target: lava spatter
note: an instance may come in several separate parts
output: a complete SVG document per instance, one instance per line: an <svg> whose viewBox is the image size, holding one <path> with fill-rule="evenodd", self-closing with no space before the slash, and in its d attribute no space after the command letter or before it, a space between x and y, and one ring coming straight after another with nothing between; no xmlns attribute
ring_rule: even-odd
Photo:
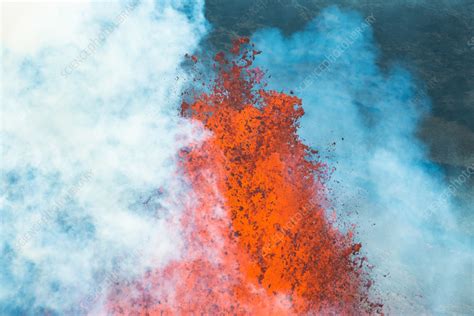
<svg viewBox="0 0 474 316"><path fill-rule="evenodd" d="M382 313L382 305L371 301L368 294L371 283L364 264L365 259L358 255L362 245L354 243L351 232L343 233L327 218L323 205L326 200L323 179L327 177L325 164L315 159L316 152L304 144L298 136L299 119L304 115L301 98L280 92L265 90L262 70L251 66L258 53L245 37L235 41L228 55L222 52L215 56L217 76L211 92L199 94L190 102L183 102L181 115L201 125L211 133L205 141L183 150L180 155L182 170L194 191L193 202L188 204L181 220L186 245L182 257L164 269L153 271L132 285L120 286L110 297L110 312L121 315L133 311L145 315L203 314L276 315L332 313L349 315Z"/></svg>

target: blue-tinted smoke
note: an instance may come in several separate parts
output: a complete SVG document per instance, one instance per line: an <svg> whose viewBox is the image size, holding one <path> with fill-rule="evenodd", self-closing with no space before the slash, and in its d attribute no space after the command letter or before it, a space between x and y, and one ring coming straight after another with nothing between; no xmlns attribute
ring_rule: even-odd
<svg viewBox="0 0 474 316"><path fill-rule="evenodd" d="M472 295L472 267L473 251L472 242L458 229L456 214L440 169L428 160L426 147L415 136L419 123L430 109L429 101L409 72L397 65L382 70L377 64L379 53L372 32L372 24L377 23L377 16L363 17L359 14L332 7L325 10L302 31L286 37L276 29L259 30L252 39L263 52L256 62L271 75L270 88L287 92L294 91L302 100L306 113L302 120L300 136L315 148L323 150L337 143L328 155L335 170L328 189L334 198L334 207L340 214L358 224L358 239L362 241L368 258L375 266L373 272L379 293L383 298L388 312L398 314L432 313L436 314L465 313L473 308ZM465 176L474 175L474 165L465 171Z"/></svg>
<svg viewBox="0 0 474 316"><path fill-rule="evenodd" d="M180 231L172 223L179 216L181 195L187 196L187 189L178 178L174 159L180 147L200 137L191 123L179 118L177 114L183 81L177 81L175 77L186 78L180 67L186 53L194 51L207 28L203 13L203 1L125 1L110 3L5 3L6 28L2 38L1 172L0 219L0 315L65 315L102 314L101 306L110 288L118 279L127 280L141 274L149 267L160 267L180 254Z"/></svg>

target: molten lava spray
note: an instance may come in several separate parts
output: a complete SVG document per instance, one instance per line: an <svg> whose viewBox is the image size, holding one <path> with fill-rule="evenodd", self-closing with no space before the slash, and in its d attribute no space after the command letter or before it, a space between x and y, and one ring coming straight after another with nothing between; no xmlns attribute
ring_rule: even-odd
<svg viewBox="0 0 474 316"><path fill-rule="evenodd" d="M353 242L351 232L343 233L327 218L323 205L326 201L322 179L326 177L325 166L315 160L316 153L301 142L297 134L298 120L304 113L301 100L297 97L273 91L265 91L260 82L264 73L251 65L258 53L246 38L235 41L230 54L218 53L215 58L218 76L213 85L211 93L202 93L189 103L183 102L181 115L198 122L210 132L210 136L203 142L183 150L180 156L183 170L196 195L186 208L181 221L186 243L183 255L163 270L152 271L134 284L119 284L110 296L109 309L113 314L164 315L182 314L229 315L277 315L333 313L350 315L381 313L382 304L371 303L368 293L371 283L366 271L365 259L357 254L362 246Z"/></svg>

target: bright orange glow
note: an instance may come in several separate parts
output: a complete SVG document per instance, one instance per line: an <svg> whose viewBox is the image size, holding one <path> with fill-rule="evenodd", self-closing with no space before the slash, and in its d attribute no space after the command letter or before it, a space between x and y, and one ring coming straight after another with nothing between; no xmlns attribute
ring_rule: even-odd
<svg viewBox="0 0 474 316"><path fill-rule="evenodd" d="M189 206L181 221L186 235L187 247L182 259L174 262L163 271L154 271L132 286L121 287L111 298L110 311L116 314L127 314L134 310L139 315L203 314L208 315L280 315L326 313L353 315L381 313L382 305L373 303L368 299L368 289L371 283L364 269L364 259L357 255L362 245L353 243L352 233L342 233L326 218L323 206L326 200L321 179L326 177L324 164L314 160L317 153L302 143L297 134L298 121L304 113L301 100L295 96L263 89L260 84L263 74L259 68L250 68L257 54L246 38L235 41L230 60L223 52L216 56L218 75L211 93L198 95L191 103L183 103L182 115L198 122L211 132L211 136L203 143L184 150L181 155L183 168L196 195L195 202ZM149 298L160 297L159 303Z"/></svg>

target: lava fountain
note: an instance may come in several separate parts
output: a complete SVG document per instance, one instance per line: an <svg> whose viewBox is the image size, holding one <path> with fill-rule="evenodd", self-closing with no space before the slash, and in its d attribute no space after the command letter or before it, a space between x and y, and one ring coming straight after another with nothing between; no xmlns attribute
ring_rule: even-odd
<svg viewBox="0 0 474 316"><path fill-rule="evenodd" d="M235 41L229 53L220 52L215 57L216 79L212 82L210 92L199 93L189 102L182 102L181 115L195 122L207 130L209 135L203 142L184 148L179 155L182 171L194 192L191 203L187 203L180 222L185 242L182 256L164 268L151 271L135 282L117 285L109 296L108 309L111 314L164 315L213 314L251 315L378 314L382 314L382 305L371 300L369 293L371 283L365 258L359 254L361 245L354 242L352 231L341 231L324 209L327 201L323 180L328 177L326 165L319 160L317 153L302 142L297 133L300 118L304 115L301 98L280 92L265 90L264 72L251 64L259 53L246 37Z"/></svg>

